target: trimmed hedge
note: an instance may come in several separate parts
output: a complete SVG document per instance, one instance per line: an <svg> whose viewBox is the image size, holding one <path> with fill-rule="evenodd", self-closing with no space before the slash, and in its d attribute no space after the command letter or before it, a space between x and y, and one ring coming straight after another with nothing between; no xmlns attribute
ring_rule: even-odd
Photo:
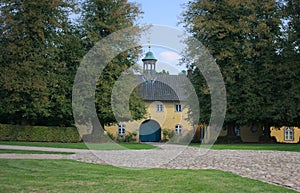
<svg viewBox="0 0 300 193"><path fill-rule="evenodd" d="M61 127L39 126L20 126L14 125L0 124L0 140L3 141L17 141L40 142L55 142L72 143L76 143L81 141L80 135L75 127Z"/></svg>

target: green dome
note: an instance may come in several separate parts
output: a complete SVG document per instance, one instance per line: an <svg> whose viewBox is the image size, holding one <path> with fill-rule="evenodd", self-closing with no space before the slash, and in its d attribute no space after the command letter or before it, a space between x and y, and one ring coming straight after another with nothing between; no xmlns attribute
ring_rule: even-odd
<svg viewBox="0 0 300 193"><path fill-rule="evenodd" d="M141 60L144 61L149 60L153 60L157 61L157 60L154 56L154 54L150 51L149 50L146 54L146 56Z"/></svg>

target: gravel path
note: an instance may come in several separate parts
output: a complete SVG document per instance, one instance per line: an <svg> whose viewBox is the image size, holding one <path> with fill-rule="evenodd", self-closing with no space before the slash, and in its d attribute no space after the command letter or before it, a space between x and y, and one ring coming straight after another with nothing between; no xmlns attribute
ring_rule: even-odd
<svg viewBox="0 0 300 193"><path fill-rule="evenodd" d="M0 158L17 158L40 159L69 159L91 163L104 164L108 164L121 167L137 167L142 169L147 168L187 169L214 169L232 172L241 176L259 180L261 181L286 187L300 192L300 152L268 151L240 150L211 150L200 148L188 147L177 145L153 144L160 147L160 149L148 150L103 150L99 151L66 149L56 148L41 148L40 150L49 150L56 151L60 150L66 152L74 152L77 154L67 155L39 154L33 154L29 156L25 154L0 154ZM33 150L38 150L39 149L30 149ZM24 147L27 149L30 147Z"/></svg>

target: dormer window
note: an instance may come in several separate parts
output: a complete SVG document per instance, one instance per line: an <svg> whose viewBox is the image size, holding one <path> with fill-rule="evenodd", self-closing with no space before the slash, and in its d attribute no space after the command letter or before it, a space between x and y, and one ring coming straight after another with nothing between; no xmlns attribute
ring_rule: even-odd
<svg viewBox="0 0 300 193"><path fill-rule="evenodd" d="M163 104L157 104L156 107L156 111L159 112L163 112L164 111L164 107Z"/></svg>
<svg viewBox="0 0 300 193"><path fill-rule="evenodd" d="M182 105L180 104L176 104L175 107L175 112L182 112Z"/></svg>

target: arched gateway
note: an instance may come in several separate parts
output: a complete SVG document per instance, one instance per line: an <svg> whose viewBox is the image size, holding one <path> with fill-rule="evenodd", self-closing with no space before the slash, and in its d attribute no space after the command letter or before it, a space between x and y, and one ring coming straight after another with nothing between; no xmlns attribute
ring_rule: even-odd
<svg viewBox="0 0 300 193"><path fill-rule="evenodd" d="M153 120L145 120L141 125L139 129L139 138L141 142L159 142L161 139L161 128L158 122L157 122Z"/></svg>

